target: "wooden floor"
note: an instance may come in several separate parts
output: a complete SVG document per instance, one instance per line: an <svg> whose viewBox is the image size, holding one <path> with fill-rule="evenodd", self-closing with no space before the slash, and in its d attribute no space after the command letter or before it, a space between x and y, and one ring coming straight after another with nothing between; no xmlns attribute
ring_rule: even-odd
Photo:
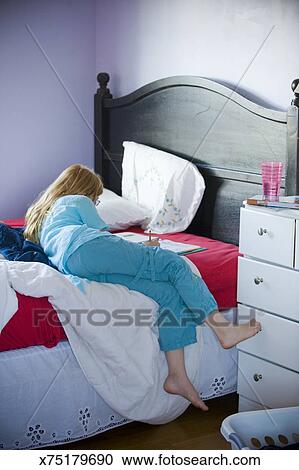
<svg viewBox="0 0 299 470"><path fill-rule="evenodd" d="M63 446L58 447L62 449L129 450L135 449L140 450L148 449L152 450L157 449L190 449L194 450L201 449L214 449L221 450L230 448L226 441L222 436L219 431L222 422L225 417L236 412L237 412L237 394L231 394L226 396L207 401L210 411L205 413L191 406L187 409L185 413L174 421L165 425L154 426L136 422L128 424L85 440L68 444Z"/></svg>

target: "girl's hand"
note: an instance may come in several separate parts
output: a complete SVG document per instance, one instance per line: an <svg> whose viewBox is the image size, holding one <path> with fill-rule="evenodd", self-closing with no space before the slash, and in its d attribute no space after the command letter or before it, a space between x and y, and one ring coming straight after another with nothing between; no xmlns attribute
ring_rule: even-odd
<svg viewBox="0 0 299 470"><path fill-rule="evenodd" d="M147 246L160 246L159 240L158 236L157 238L153 238L150 240L144 241L143 244Z"/></svg>

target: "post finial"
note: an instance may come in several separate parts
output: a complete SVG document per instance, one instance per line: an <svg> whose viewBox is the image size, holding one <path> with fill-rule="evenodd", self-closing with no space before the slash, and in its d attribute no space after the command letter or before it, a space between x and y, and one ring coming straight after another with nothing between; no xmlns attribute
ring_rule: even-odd
<svg viewBox="0 0 299 470"><path fill-rule="evenodd" d="M107 88L108 81L109 83L110 78L109 74L105 72L100 72L97 76L97 80L99 84L99 88L97 90L97 94L98 94L103 98L112 98L112 96L108 87Z"/></svg>
<svg viewBox="0 0 299 470"><path fill-rule="evenodd" d="M292 104L298 107L299 107L299 78L296 79L292 81L291 87L294 93L295 97L293 101L292 100Z"/></svg>

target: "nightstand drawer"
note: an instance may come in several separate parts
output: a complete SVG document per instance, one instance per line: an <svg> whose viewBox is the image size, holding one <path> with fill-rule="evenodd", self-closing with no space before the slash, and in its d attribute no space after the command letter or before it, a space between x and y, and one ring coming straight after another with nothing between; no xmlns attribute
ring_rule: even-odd
<svg viewBox="0 0 299 470"><path fill-rule="evenodd" d="M289 267L293 267L294 263L294 258L295 220L290 218L279 216L245 208L241 208L240 233L240 253L257 258Z"/></svg>
<svg viewBox="0 0 299 470"><path fill-rule="evenodd" d="M239 396L238 412L249 411L261 410L268 409L261 404L250 400L239 395Z"/></svg>
<svg viewBox="0 0 299 470"><path fill-rule="evenodd" d="M283 368L242 352L239 352L238 371L238 393L248 399L262 404L266 407L275 408L299 405L299 374Z"/></svg>
<svg viewBox="0 0 299 470"><path fill-rule="evenodd" d="M299 321L299 272L297 271L260 262L246 258L240 257L238 265L238 302L277 314L284 317Z"/></svg>
<svg viewBox="0 0 299 470"><path fill-rule="evenodd" d="M238 349L270 361L299 372L299 323L289 320L261 311L250 308L243 305L239 305L238 310L238 315L239 323L250 320L248 318L255 318L262 323L262 331L252 338L242 342L238 345Z"/></svg>

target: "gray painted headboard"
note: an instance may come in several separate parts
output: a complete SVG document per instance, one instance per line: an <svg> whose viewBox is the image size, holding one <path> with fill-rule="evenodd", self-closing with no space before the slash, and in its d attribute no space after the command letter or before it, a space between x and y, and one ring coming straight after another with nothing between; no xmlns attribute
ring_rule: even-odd
<svg viewBox="0 0 299 470"><path fill-rule="evenodd" d="M237 244L238 236L240 207L244 199L255 194L261 193L260 164L265 160L284 162L284 173L282 181L282 191L289 195L298 194L299 188L299 176L298 172L299 158L298 133L299 79L293 82L292 87L295 92L295 98L287 112L276 111L259 105L249 100L227 87L216 82L198 77L178 76L162 79L149 84L124 97L113 99L107 87L110 76L106 73L101 73L97 76L100 87L95 95L95 171L102 175L106 187L120 194L121 186L121 168L123 151L122 142L126 139L164 150L191 161L196 165L206 181L206 189L202 203L195 218L188 231L220 240Z"/></svg>

